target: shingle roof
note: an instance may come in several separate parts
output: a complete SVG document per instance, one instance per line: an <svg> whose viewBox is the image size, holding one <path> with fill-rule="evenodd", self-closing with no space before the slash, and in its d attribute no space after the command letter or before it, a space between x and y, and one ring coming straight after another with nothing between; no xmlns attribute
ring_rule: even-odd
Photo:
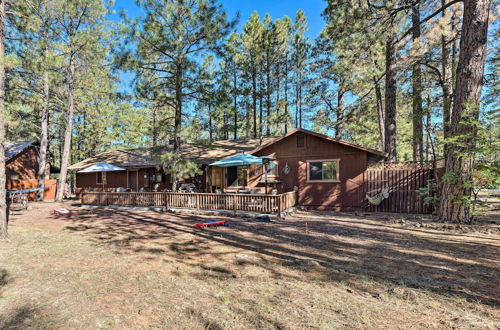
<svg viewBox="0 0 500 330"><path fill-rule="evenodd" d="M30 146L38 142L37 140L33 140L31 141L21 141L9 142L5 142L4 146L5 152L5 161L7 162Z"/></svg>
<svg viewBox="0 0 500 330"><path fill-rule="evenodd" d="M215 141L211 145L191 144L183 144L180 149L180 154L185 158L190 159L202 165L209 164L218 160L244 152L248 152L263 144L267 144L276 138L274 137L268 137L260 139L228 140ZM149 148L140 148L136 149L122 149L107 151L77 163L70 166L68 170L80 170L88 167L94 165L99 162L104 162L126 168L143 168L154 167L159 165L160 153L154 152ZM164 147L163 150L171 150L171 147Z"/></svg>

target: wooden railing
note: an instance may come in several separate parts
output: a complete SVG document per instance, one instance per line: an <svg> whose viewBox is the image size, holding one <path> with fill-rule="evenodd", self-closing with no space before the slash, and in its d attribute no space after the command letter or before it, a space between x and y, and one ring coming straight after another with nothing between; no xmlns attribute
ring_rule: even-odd
<svg viewBox="0 0 500 330"><path fill-rule="evenodd" d="M159 192L126 192L122 193L112 192L83 192L81 197L82 205L115 206L150 206L180 208L221 210L248 211L264 213L276 213L285 211L295 206L297 202L296 197L296 192L293 191L277 195L249 194L241 194L187 193Z"/></svg>

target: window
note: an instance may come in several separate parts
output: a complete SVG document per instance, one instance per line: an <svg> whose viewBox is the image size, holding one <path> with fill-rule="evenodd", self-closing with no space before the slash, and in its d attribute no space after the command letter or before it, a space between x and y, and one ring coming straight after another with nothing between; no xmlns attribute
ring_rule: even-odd
<svg viewBox="0 0 500 330"><path fill-rule="evenodd" d="M316 161L308 161L308 181L339 181L338 168L338 160L320 160Z"/></svg>
<svg viewBox="0 0 500 330"><path fill-rule="evenodd" d="M271 161L267 166L267 176L278 176L278 162L276 161Z"/></svg>
<svg viewBox="0 0 500 330"><path fill-rule="evenodd" d="M296 144L297 148L304 148L305 146L305 135L303 134L298 134L296 137Z"/></svg>
<svg viewBox="0 0 500 330"><path fill-rule="evenodd" d="M10 177L11 180L19 180L20 178L19 174L11 174Z"/></svg>
<svg viewBox="0 0 500 330"><path fill-rule="evenodd" d="M97 179L96 180L97 184L105 184L106 182L106 172L97 172L96 175Z"/></svg>

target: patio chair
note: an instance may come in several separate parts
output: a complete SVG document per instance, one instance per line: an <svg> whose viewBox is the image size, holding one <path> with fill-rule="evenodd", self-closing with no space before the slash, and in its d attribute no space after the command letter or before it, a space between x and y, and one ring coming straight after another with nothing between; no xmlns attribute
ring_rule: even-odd
<svg viewBox="0 0 500 330"><path fill-rule="evenodd" d="M157 192L160 185L159 183L156 183L153 188L153 192Z"/></svg>

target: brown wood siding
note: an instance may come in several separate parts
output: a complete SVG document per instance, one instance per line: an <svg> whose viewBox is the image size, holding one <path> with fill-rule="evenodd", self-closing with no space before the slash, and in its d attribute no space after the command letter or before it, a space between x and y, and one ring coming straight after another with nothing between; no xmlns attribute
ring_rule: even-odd
<svg viewBox="0 0 500 330"><path fill-rule="evenodd" d="M297 147L296 133L263 149L256 153L257 156L274 156L278 162L278 170L280 183L278 187L279 192L291 191L297 186L299 194L299 205L306 208L338 210L345 210L358 209L362 206L363 198L363 173L367 165L367 152L358 149L322 139L318 137L306 134L305 147ZM340 182L307 182L307 161L314 160L325 160L328 159L339 159L339 176ZM262 186L250 170L250 187ZM285 174L283 170L288 165L289 173Z"/></svg>
<svg viewBox="0 0 500 330"><path fill-rule="evenodd" d="M37 179L38 166L38 152L36 146L30 146L22 152L7 162L6 167L6 181L10 180L12 175L19 175L19 180ZM49 173L49 169L47 166L47 176Z"/></svg>

